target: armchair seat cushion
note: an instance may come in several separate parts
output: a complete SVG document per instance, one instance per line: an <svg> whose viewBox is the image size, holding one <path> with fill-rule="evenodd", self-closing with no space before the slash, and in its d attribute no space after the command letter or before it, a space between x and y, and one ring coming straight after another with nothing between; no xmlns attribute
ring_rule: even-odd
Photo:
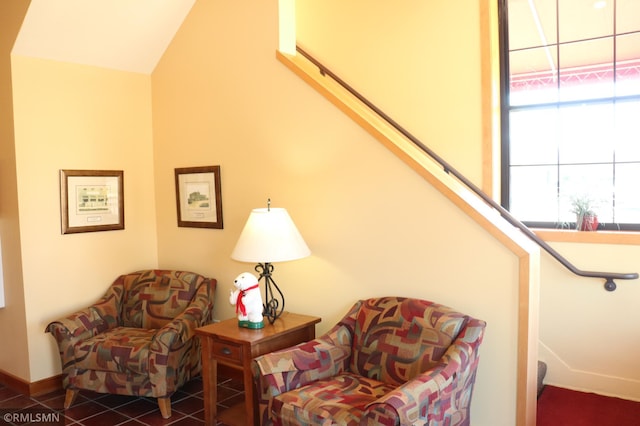
<svg viewBox="0 0 640 426"><path fill-rule="evenodd" d="M279 419L278 424L286 425L315 424L359 425L364 412L368 405L395 389L395 386L352 373L346 372L324 380L320 380L294 390L276 396L273 401L273 412Z"/></svg>
<svg viewBox="0 0 640 426"><path fill-rule="evenodd" d="M83 370L106 371L110 372L144 374L149 371L149 348L157 330L126 327L116 327L79 343L74 350L77 368Z"/></svg>

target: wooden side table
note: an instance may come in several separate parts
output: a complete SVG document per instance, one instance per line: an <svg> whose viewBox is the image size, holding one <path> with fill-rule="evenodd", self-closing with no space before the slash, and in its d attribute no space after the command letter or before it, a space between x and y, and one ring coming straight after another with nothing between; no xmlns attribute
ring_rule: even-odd
<svg viewBox="0 0 640 426"><path fill-rule="evenodd" d="M202 374L204 395L205 421L206 425L215 425L219 420L227 424L239 424L250 425L259 424L258 410L251 369L251 362L255 357L311 340L315 338L315 325L322 320L316 317L285 312L272 325L265 320L265 327L261 329L249 329L239 327L237 318L233 318L199 328L195 331L202 343ZM217 363L242 371L245 397L245 402L229 409L217 415Z"/></svg>

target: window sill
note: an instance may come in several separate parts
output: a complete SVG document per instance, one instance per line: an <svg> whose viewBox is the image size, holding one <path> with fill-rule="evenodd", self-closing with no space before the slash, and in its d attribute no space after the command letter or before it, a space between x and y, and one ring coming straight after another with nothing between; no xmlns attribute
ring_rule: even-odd
<svg viewBox="0 0 640 426"><path fill-rule="evenodd" d="M563 242L586 243L613 244L622 244L635 245L640 244L640 232L610 231L584 231L534 228L532 231L543 240L547 242Z"/></svg>

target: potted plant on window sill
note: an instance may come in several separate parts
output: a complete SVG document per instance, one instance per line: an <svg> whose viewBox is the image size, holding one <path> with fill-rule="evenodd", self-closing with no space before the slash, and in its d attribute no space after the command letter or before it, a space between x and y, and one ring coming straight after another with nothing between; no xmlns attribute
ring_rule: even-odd
<svg viewBox="0 0 640 426"><path fill-rule="evenodd" d="M572 202L572 212L576 214L576 229L579 231L593 231L597 230L599 222L598 221L597 215L593 209L591 200L585 196L580 198L574 198Z"/></svg>

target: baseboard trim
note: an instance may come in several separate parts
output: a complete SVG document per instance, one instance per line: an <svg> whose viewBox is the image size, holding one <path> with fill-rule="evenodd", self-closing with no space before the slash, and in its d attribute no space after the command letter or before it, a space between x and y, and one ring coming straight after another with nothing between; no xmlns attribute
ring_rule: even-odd
<svg viewBox="0 0 640 426"><path fill-rule="evenodd" d="M539 344L540 350L540 359L548 364L548 373L545 380L545 384L577 391L591 393L640 402L640 380L634 378L622 377L604 374L598 372L581 370L571 366L550 348L540 340Z"/></svg>
<svg viewBox="0 0 640 426"><path fill-rule="evenodd" d="M59 375L33 382L28 382L11 374L4 371L0 370L0 383L13 390L27 396L37 396L41 395L62 389L62 375Z"/></svg>
<svg viewBox="0 0 640 426"><path fill-rule="evenodd" d="M37 396L49 393L63 389L62 382L62 375L58 375L30 383L29 388L30 392L29 396Z"/></svg>

